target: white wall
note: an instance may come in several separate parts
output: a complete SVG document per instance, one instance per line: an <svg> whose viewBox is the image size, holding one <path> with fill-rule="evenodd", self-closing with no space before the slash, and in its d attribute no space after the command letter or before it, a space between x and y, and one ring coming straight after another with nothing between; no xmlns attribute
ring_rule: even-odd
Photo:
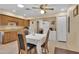
<svg viewBox="0 0 79 59"><path fill-rule="evenodd" d="M75 46L79 47L79 15L78 15L74 17L73 16L73 10L75 7L76 6L72 6L68 11L68 16L70 16L70 33L68 35L68 45Z"/></svg>
<svg viewBox="0 0 79 59"><path fill-rule="evenodd" d="M56 17L48 17L50 18L46 18L36 19L32 19L30 20L30 24L31 32L35 31L36 33L37 31L37 21L39 21L39 27L42 28L44 27L44 30L47 31L49 27L51 22L56 20ZM33 24L31 23L34 22ZM45 24L46 24L46 25L45 26Z"/></svg>
<svg viewBox="0 0 79 59"><path fill-rule="evenodd" d="M30 33L37 32L37 21L35 20L31 20L30 23ZM33 23L32 24L32 22L33 22Z"/></svg>
<svg viewBox="0 0 79 59"><path fill-rule="evenodd" d="M44 31L44 33L48 33L47 32L49 28L50 22L41 20L39 20L39 28L42 28Z"/></svg>

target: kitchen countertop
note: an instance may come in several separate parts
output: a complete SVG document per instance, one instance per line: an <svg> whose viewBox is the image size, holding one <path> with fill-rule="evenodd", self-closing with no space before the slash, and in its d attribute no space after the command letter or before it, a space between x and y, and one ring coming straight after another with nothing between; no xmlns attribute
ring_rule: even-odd
<svg viewBox="0 0 79 59"><path fill-rule="evenodd" d="M24 28L21 26L0 26L0 32L4 32L15 31L19 31Z"/></svg>

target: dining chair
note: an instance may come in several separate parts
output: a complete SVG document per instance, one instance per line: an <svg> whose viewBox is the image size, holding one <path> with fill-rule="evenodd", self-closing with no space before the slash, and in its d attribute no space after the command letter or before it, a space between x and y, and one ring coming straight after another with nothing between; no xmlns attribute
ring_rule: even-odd
<svg viewBox="0 0 79 59"><path fill-rule="evenodd" d="M49 33L49 29L46 36L46 39L42 46L41 45L42 49L42 53L44 48L45 53L49 53L48 44Z"/></svg>
<svg viewBox="0 0 79 59"><path fill-rule="evenodd" d="M23 31L19 34L18 35L18 44L19 50L18 54L28 54L30 52L31 54L31 50L37 46L34 45L29 43L27 44L24 32Z"/></svg>
<svg viewBox="0 0 79 59"><path fill-rule="evenodd" d="M38 33L43 34L43 29L40 29Z"/></svg>

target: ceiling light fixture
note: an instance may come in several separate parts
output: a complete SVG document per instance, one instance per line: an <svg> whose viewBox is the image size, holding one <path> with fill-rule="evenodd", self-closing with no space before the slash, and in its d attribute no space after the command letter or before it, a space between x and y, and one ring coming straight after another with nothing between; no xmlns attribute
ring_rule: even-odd
<svg viewBox="0 0 79 59"><path fill-rule="evenodd" d="M43 10L41 10L40 13L43 14L46 12Z"/></svg>
<svg viewBox="0 0 79 59"><path fill-rule="evenodd" d="M21 8L23 8L25 6L21 4L16 5Z"/></svg>
<svg viewBox="0 0 79 59"><path fill-rule="evenodd" d="M65 11L64 7L63 9L62 7L61 11Z"/></svg>

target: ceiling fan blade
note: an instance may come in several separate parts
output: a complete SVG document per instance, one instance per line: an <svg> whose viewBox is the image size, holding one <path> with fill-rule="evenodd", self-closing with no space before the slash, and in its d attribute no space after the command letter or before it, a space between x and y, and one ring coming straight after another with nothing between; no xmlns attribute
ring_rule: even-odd
<svg viewBox="0 0 79 59"><path fill-rule="evenodd" d="M44 8L47 10L54 10L54 8Z"/></svg>
<svg viewBox="0 0 79 59"><path fill-rule="evenodd" d="M37 9L48 10L54 10L54 8L46 6L48 5L46 4L43 5L42 3L39 7L32 7L32 9Z"/></svg>
<svg viewBox="0 0 79 59"><path fill-rule="evenodd" d="M29 8L25 8L25 10L32 10Z"/></svg>
<svg viewBox="0 0 79 59"><path fill-rule="evenodd" d="M32 9L41 9L38 7L32 7Z"/></svg>

